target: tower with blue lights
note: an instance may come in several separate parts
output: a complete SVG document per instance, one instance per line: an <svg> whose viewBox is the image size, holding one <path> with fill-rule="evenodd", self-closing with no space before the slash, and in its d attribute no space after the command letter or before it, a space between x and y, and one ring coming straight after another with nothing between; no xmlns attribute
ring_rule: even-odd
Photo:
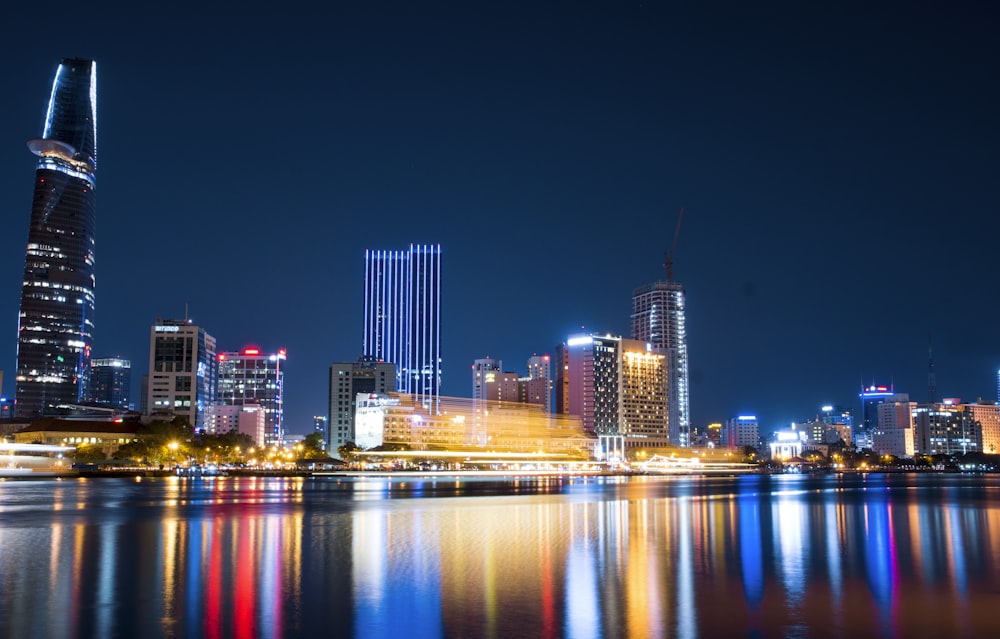
<svg viewBox="0 0 1000 639"><path fill-rule="evenodd" d="M17 417L31 418L53 413L60 404L74 404L87 399L94 326L96 175L96 62L84 59L64 59L56 72L49 101L42 137L28 141L28 148L38 157L19 312L15 404Z"/></svg>
<svg viewBox="0 0 1000 639"><path fill-rule="evenodd" d="M436 412L440 397L441 367L441 245L411 245L407 251L365 251L364 332L363 357L396 365L396 391L415 395L424 408Z"/></svg>

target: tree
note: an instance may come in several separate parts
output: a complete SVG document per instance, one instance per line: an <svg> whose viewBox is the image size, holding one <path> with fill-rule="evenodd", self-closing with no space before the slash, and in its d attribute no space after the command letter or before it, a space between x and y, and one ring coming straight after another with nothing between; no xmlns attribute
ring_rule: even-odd
<svg viewBox="0 0 1000 639"><path fill-rule="evenodd" d="M338 447L337 451L340 458L345 461L349 462L354 460L356 451L359 451L359 447L352 441L349 441Z"/></svg>
<svg viewBox="0 0 1000 639"><path fill-rule="evenodd" d="M102 447L96 444L81 444L76 446L74 458L78 461L83 460L105 460L107 457Z"/></svg>
<svg viewBox="0 0 1000 639"><path fill-rule="evenodd" d="M303 446L304 450L303 457L307 459L315 459L327 457L322 436L320 433L315 432L306 436L303 441Z"/></svg>

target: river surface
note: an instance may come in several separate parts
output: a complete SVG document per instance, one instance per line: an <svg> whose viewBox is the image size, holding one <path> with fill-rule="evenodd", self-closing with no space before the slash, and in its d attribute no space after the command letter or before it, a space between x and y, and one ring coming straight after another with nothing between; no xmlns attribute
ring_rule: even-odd
<svg viewBox="0 0 1000 639"><path fill-rule="evenodd" d="M0 637L359 637L571 637L1000 637L1000 478L965 475L873 475L488 479L256 478L66 479L0 482Z"/></svg>

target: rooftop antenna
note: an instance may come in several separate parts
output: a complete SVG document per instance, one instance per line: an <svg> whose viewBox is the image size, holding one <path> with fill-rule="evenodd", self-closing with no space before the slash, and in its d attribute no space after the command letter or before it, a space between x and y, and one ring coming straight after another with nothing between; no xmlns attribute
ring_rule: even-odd
<svg viewBox="0 0 1000 639"><path fill-rule="evenodd" d="M190 322L189 318L188 303L186 300L185 304L185 308L184 319L186 325Z"/></svg>
<svg viewBox="0 0 1000 639"><path fill-rule="evenodd" d="M674 251L677 242L683 216L684 209L681 207L675 228L675 230L669 251L665 253L665 266L668 284L673 282L672 268Z"/></svg>

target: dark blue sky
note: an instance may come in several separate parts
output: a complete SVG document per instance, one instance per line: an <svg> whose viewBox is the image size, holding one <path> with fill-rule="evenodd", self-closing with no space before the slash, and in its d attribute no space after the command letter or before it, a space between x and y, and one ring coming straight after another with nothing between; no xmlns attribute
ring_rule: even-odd
<svg viewBox="0 0 1000 639"><path fill-rule="evenodd" d="M361 354L364 250L440 242L443 251L444 395L469 395L471 361L487 354L523 373L525 361L581 329L628 335L632 288L659 279L679 207L686 210L675 258L674 276L687 286L693 425L755 411L765 428L807 418L824 402L855 406L860 380L886 382L925 400L928 334L933 338L939 395L995 399L1000 358L998 280L998 19L985 4L809 6L815 3L434 3L333 3L322 9L288 2L220 9L204 3L95 5L50 2L6 10L0 40L5 84L0 133L0 330L4 392L12 397L18 306L35 162L23 142L40 134L53 73L61 57L90 57L98 60L98 183L96 356L119 354L134 361L136 401L147 359L149 328L157 316L182 317L185 309L228 350L253 343L269 350L287 347L286 422L290 432L307 432L313 415L327 411L327 366Z"/></svg>

